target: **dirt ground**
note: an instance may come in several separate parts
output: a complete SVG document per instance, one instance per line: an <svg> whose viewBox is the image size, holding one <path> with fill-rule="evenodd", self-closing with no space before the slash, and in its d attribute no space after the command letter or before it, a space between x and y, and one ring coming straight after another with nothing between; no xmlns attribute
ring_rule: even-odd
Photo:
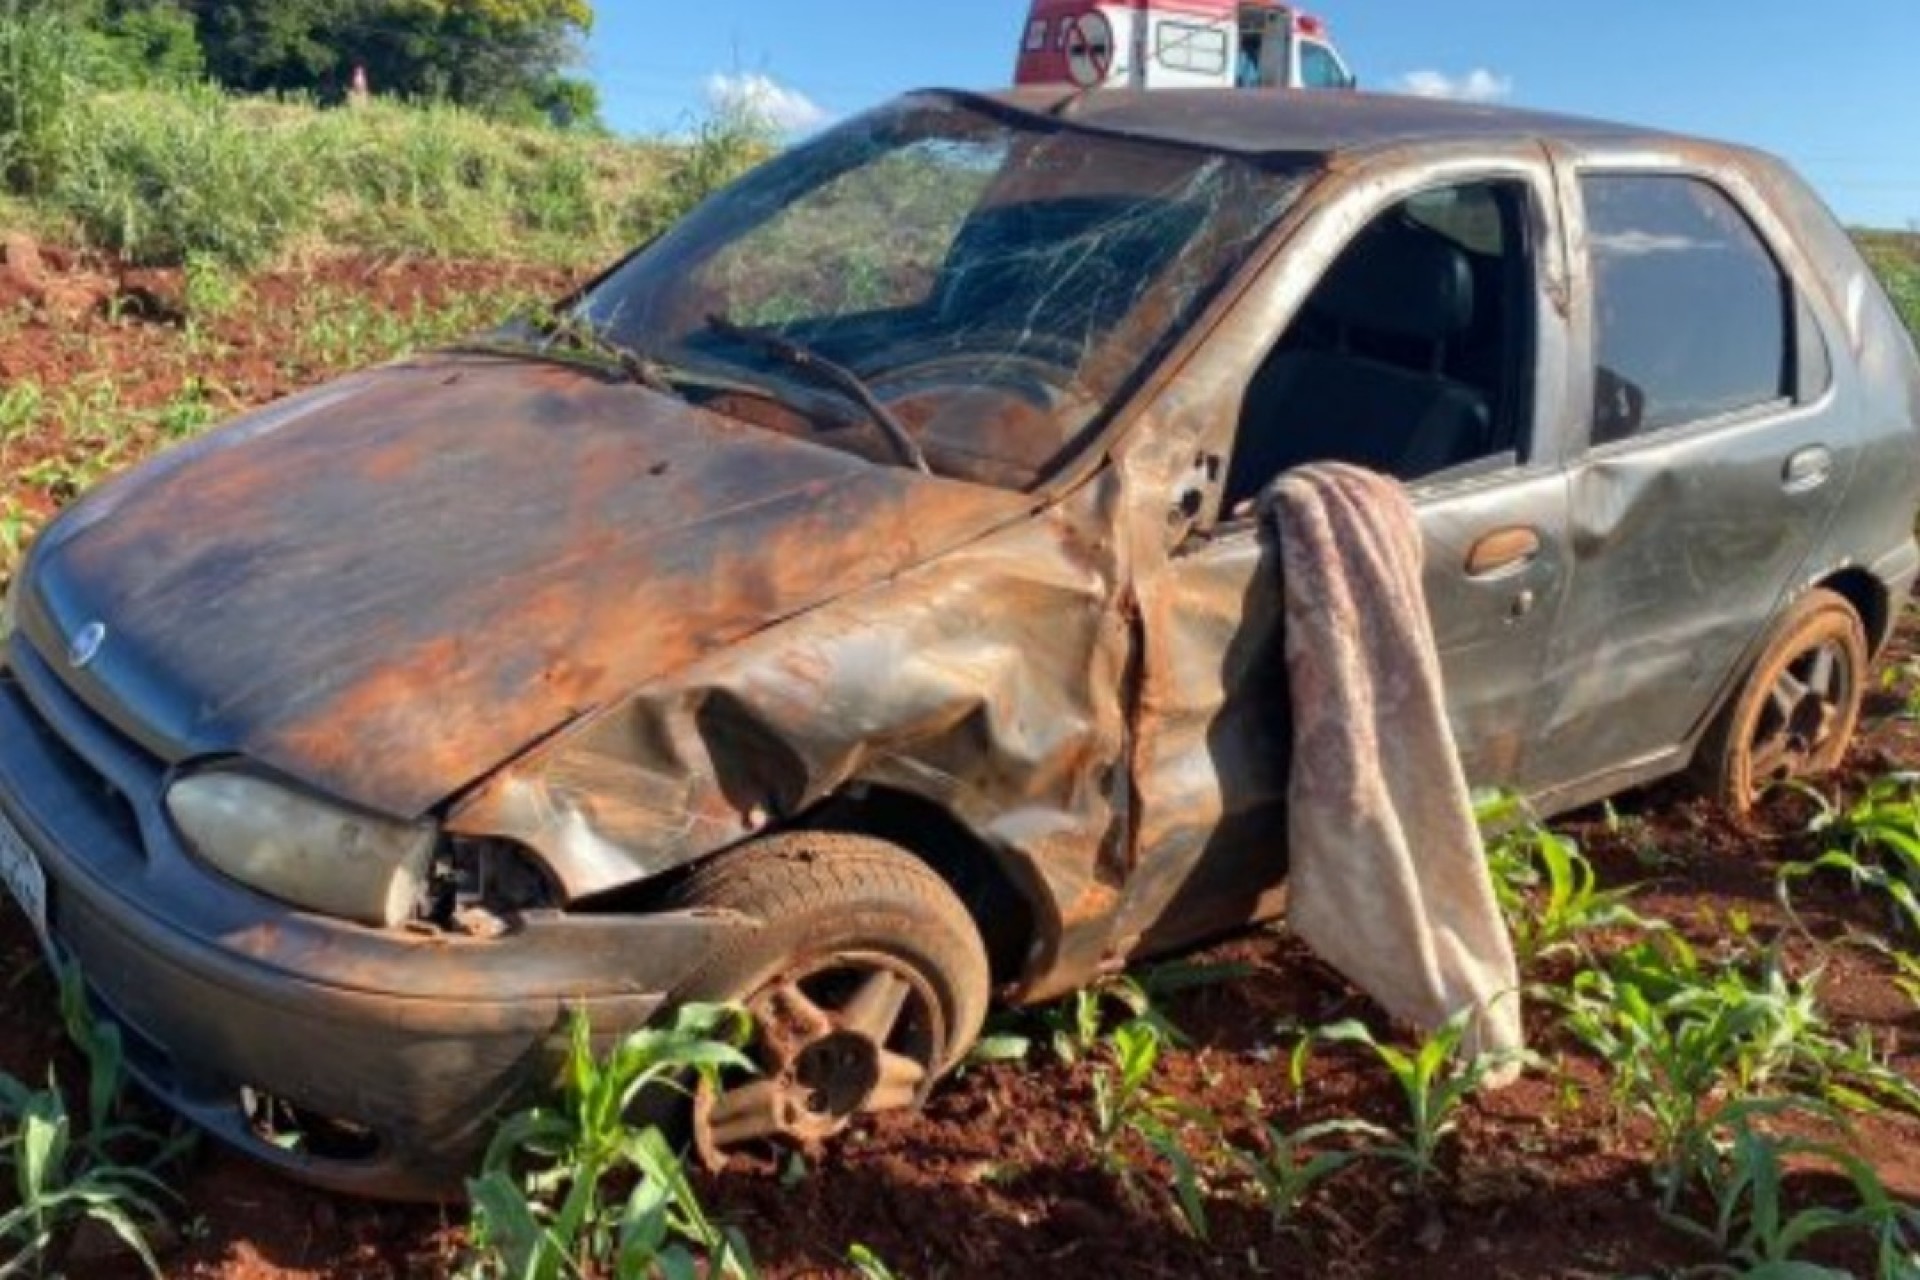
<svg viewBox="0 0 1920 1280"><path fill-rule="evenodd" d="M939 1090L923 1114L881 1119L814 1162L764 1160L699 1180L707 1205L743 1232L771 1276L848 1275L847 1248L863 1243L904 1277L1291 1275L1462 1279L1658 1274L1708 1260L1655 1213L1645 1132L1616 1126L1600 1071L1534 1011L1535 1045L1554 1065L1473 1105L1448 1156L1450 1176L1430 1199L1414 1198L1385 1166L1357 1165L1312 1200L1294 1230L1275 1231L1262 1210L1214 1202L1210 1243L1187 1236L1152 1168L1127 1186L1095 1154L1090 1067L1065 1064L1038 1044L1026 1062L973 1068ZM1643 885L1637 909L1672 921L1707 957L1721 954L1735 931L1782 942L1803 973L1825 963L1823 990L1835 1021L1866 1028L1906 1075L1920 1081L1920 1018L1882 959L1855 948L1825 948L1793 932L1773 888L1778 865L1811 852L1802 814L1783 804L1746 832L1673 788L1624 797L1610 818L1593 811L1566 821L1610 884ZM171 276L119 281L122 296L152 295L139 309L106 306L62 319L22 305L0 328L0 387L25 376L49 385L110 378L130 402L163 403L188 376L211 380L237 405L268 399L326 371L287 365L296 300L322 279L396 304L497 283L498 269L346 262L256 283L251 306L217 325L218 339L187 354ZM1316 1054L1300 1091L1289 1080L1290 1029L1358 1016L1381 1025L1368 1005L1278 929L1226 940L1198 958L1247 966L1250 976L1172 996L1163 1008L1192 1041L1165 1058L1156 1087L1225 1118L1245 1137L1248 1106L1287 1129L1344 1115L1397 1125L1402 1113L1392 1083L1370 1060L1339 1051ZM168 1276L228 1280L442 1276L459 1261L461 1211L353 1203L288 1184L207 1143L182 1168L175 1189L186 1207L164 1257ZM0 1069L37 1084L55 1062L70 1081L80 1072L60 1042L53 991L22 918L0 907ZM1894 769L1920 769L1920 732L1880 695L1846 771L1849 785ZM1920 1122L1875 1118L1860 1122L1859 1144L1899 1194L1920 1198ZM1830 943L1853 929L1885 930L1885 916L1842 886L1818 885L1797 900L1813 936ZM12 476L59 441L13 440L0 457ZM7 492L36 510L58 499L13 479ZM132 1274L124 1265L69 1260L72 1275ZM525 273L520 283L557 292L568 282L549 273ZM1894 657L1906 657L1915 638L1905 631Z"/></svg>

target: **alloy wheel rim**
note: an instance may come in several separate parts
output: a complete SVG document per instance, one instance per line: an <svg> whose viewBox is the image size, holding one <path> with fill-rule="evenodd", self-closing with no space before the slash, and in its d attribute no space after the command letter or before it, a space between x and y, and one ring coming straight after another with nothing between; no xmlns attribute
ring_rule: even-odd
<svg viewBox="0 0 1920 1280"><path fill-rule="evenodd" d="M755 1024L748 1052L761 1074L716 1087L703 1082L694 1102L694 1135L700 1155L710 1169L723 1167L728 1150L768 1140L810 1149L847 1128L858 1116L914 1107L924 1101L946 1040L937 997L925 979L902 961L875 953L842 953L778 976L745 1002Z"/></svg>
<svg viewBox="0 0 1920 1280"><path fill-rule="evenodd" d="M1833 749L1851 697L1852 669L1844 646L1837 638L1811 646L1781 666L1761 705L1748 750L1748 792L1756 797L1769 787L1795 778L1822 764Z"/></svg>

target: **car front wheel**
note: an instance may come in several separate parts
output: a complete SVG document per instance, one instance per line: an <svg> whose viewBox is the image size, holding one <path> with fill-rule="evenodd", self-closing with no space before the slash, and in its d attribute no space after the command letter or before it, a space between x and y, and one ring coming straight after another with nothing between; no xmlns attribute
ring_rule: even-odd
<svg viewBox="0 0 1920 1280"><path fill-rule="evenodd" d="M990 996L989 965L980 933L961 901L937 874L897 846L868 837L830 833L793 833L767 839L698 868L672 895L673 908L738 912L763 923L717 952L676 993L676 1000L739 1002L754 1016L749 1053L759 1074L727 1079L719 1090L702 1089L694 1104L694 1137L705 1161L718 1166L728 1151L770 1140L808 1148L842 1131L858 1116L919 1106L939 1076L958 1062L979 1032Z"/></svg>
<svg viewBox="0 0 1920 1280"><path fill-rule="evenodd" d="M1858 723L1869 662L1865 631L1858 614L1846 600L1830 590L1816 589L1799 601L1780 622L1748 678L1702 742L1695 769L1711 795L1739 815L1746 815L1766 789L1781 783L1821 775L1839 766Z"/></svg>

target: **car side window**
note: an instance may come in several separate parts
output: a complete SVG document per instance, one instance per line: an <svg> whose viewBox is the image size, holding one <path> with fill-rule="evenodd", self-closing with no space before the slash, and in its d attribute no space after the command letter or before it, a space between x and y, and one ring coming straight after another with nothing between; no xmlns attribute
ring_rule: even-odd
<svg viewBox="0 0 1920 1280"><path fill-rule="evenodd" d="M1248 384L1223 506L1229 520L1247 515L1254 500L1282 471L1319 460L1356 463L1407 481L1518 451L1527 438L1531 415L1536 291L1527 184L1517 181L1487 181L1429 190L1393 206L1363 229L1337 258Z"/></svg>
<svg viewBox="0 0 1920 1280"><path fill-rule="evenodd" d="M1590 175L1582 180L1593 287L1596 374L1591 441L1597 446L1791 398L1795 381L1794 320L1799 308L1787 278L1751 223L1726 194L1704 180L1680 175ZM1816 326L1808 332L1809 344L1820 341Z"/></svg>

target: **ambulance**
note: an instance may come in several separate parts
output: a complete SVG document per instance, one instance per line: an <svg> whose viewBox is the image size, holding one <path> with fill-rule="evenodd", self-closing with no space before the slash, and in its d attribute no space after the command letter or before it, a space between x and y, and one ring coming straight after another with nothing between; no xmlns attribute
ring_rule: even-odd
<svg viewBox="0 0 1920 1280"><path fill-rule="evenodd" d="M1353 89L1357 80L1333 45L1325 22L1288 4L1259 0L1034 0L1024 32L1016 72L1016 84L1150 88L1213 87Z"/></svg>

